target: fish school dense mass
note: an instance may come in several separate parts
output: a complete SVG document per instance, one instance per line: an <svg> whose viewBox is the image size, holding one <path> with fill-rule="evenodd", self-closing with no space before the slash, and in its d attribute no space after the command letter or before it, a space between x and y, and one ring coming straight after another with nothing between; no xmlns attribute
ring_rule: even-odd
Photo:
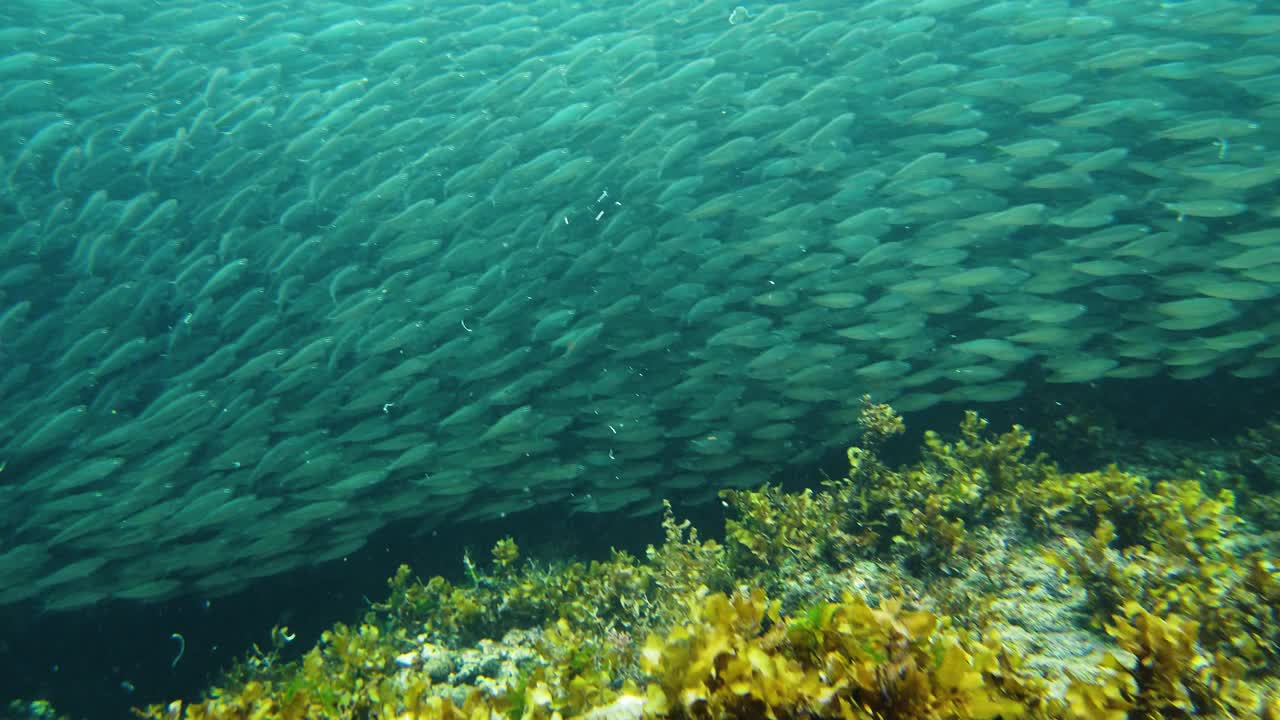
<svg viewBox="0 0 1280 720"><path fill-rule="evenodd" d="M0 10L0 400L0 603L71 609L111 598L139 601L234 592L254 579L347 555L395 520L427 528L557 503L568 512L654 513L664 497L708 501L720 488L752 486L846 438L864 392L909 413L942 403L973 405L1019 398L1031 378L1062 384L1145 378L1269 377L1280 362L1280 323L1271 300L1280 286L1280 14L1255 1L840 0L728 5L718 2L439 2L12 0Z"/></svg>

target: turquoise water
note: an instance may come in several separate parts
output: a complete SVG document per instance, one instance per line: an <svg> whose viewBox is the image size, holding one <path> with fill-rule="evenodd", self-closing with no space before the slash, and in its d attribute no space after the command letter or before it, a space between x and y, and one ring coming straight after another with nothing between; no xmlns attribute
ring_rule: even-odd
<svg viewBox="0 0 1280 720"><path fill-rule="evenodd" d="M1241 385L1270 379L1280 358L1273 298L1280 285L1280 156L1280 15L1260 3L882 1L733 4L716 2L346 3L330 2L106 2L8 2L0 31L0 359L0 521L0 605L56 610L223 595L291 570L349 556L388 523L407 522L424 532L549 506L570 513L654 514L663 500L710 502L720 488L754 486L848 442L863 393L908 412L1026 400L1035 387L1211 378Z"/></svg>

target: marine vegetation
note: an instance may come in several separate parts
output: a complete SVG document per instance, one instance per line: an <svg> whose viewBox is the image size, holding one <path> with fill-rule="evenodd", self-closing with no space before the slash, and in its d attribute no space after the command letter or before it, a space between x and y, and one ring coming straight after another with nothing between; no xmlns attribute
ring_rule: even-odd
<svg viewBox="0 0 1280 720"><path fill-rule="evenodd" d="M703 538L668 505L662 524L664 539L639 557L618 551L600 562L524 558L514 538L499 540L486 563L464 557L464 578L418 580L406 565L389 581L389 594L355 625L337 624L298 660L255 649L202 698L137 710L148 718L438 718L446 720L751 720L1069 719L1280 717L1279 576L1273 539L1240 544L1249 522L1235 514L1232 493L1198 479L1154 479L1113 466L1087 473L1062 473L1047 458L1030 455L1031 434L1019 426L995 435L976 413L967 413L954 436L927 433L917 462L890 468L876 448L903 427L891 407L863 403L864 442L849 449L849 475L797 493L774 487L724 492L730 516L723 543ZM1055 647L1044 602L1072 620L1091 645L1086 654Z"/></svg>
<svg viewBox="0 0 1280 720"><path fill-rule="evenodd" d="M1237 450L1232 463L1234 469L1241 473L1250 484L1258 489L1275 491L1280 488L1280 420L1274 420L1258 428L1251 429L1236 442Z"/></svg>
<svg viewBox="0 0 1280 720"><path fill-rule="evenodd" d="M19 700L12 700L6 706L0 707L0 720L67 720L67 716L59 713L47 700L35 700L31 701Z"/></svg>

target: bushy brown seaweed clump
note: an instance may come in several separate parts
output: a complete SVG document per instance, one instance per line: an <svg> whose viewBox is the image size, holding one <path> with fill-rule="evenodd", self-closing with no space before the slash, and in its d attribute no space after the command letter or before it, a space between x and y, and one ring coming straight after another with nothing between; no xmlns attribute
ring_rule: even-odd
<svg viewBox="0 0 1280 720"><path fill-rule="evenodd" d="M892 409L866 403L867 443L849 450L850 473L818 489L789 494L775 487L724 493L731 514L723 544L702 538L667 508L664 541L640 558L617 551L608 561L539 563L522 557L514 540L499 541L488 564L467 561L467 581L416 580L405 567L390 581L391 595L354 626L336 625L300 661L280 662L273 652L252 655L201 701L140 710L144 716L183 718L352 717L541 720L725 720L858 719L1278 717L1280 576L1267 543L1236 543L1249 526L1235 511L1233 494L1197 478L1159 481L1114 467L1088 473L1063 473L1043 457L1028 457L1031 435L1019 427L995 436L977 414L967 414L954 438L928 433L919 462L897 469L884 464L874 449L902 426ZM1071 620L1099 651L1075 658L1052 650L1049 616Z"/></svg>

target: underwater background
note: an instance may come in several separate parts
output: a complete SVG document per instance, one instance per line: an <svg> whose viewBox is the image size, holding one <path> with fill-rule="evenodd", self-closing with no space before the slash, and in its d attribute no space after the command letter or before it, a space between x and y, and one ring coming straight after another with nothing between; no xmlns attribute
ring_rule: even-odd
<svg viewBox="0 0 1280 720"><path fill-rule="evenodd" d="M609 679L582 680L567 697L529 655L483 691L505 715L754 716L759 706L669 703L698 667L622 657L700 612L758 613L760 638L798 612L812 637L838 636L832 617L871 617L843 591L910 608L911 619L864 626L953 670L962 652L989 689L899 717L1032 713L1150 714L1270 708L1275 659L1273 572L1280 322L1274 298L1280 289L1280 7L1264 2L882 0L870 2L429 2L14 0L0 7L0 621L1 697L48 700L73 717L115 716L223 687L289 687L277 714L352 714L321 685L318 658L299 681L283 674L334 623L377 612L383 637L465 645L567 616L584 622L578 646L610 636ZM1062 609L1092 633L1080 648L1144 661L1143 637L1179 638L1177 659L1219 674L1148 693L1140 677L1116 692L999 684L974 642L1020 610L994 611L952 585L980 573L1060 583ZM654 582L571 599L531 601L520 572L562 579L576 558ZM857 715L860 699L831 700L866 679L819 689L791 699L761 690L773 714ZM1124 662L1082 680L1016 636L991 659L1030 653L1035 673L1108 687ZM752 653L848 654L791 634ZM472 588L421 600L441 587L396 575L401 564ZM1027 560L994 572L996 544ZM190 704L152 714L240 713ZM418 714L414 699L363 713ZM457 708L482 707L458 689ZM1222 591L1192 600L1188 586Z"/></svg>

